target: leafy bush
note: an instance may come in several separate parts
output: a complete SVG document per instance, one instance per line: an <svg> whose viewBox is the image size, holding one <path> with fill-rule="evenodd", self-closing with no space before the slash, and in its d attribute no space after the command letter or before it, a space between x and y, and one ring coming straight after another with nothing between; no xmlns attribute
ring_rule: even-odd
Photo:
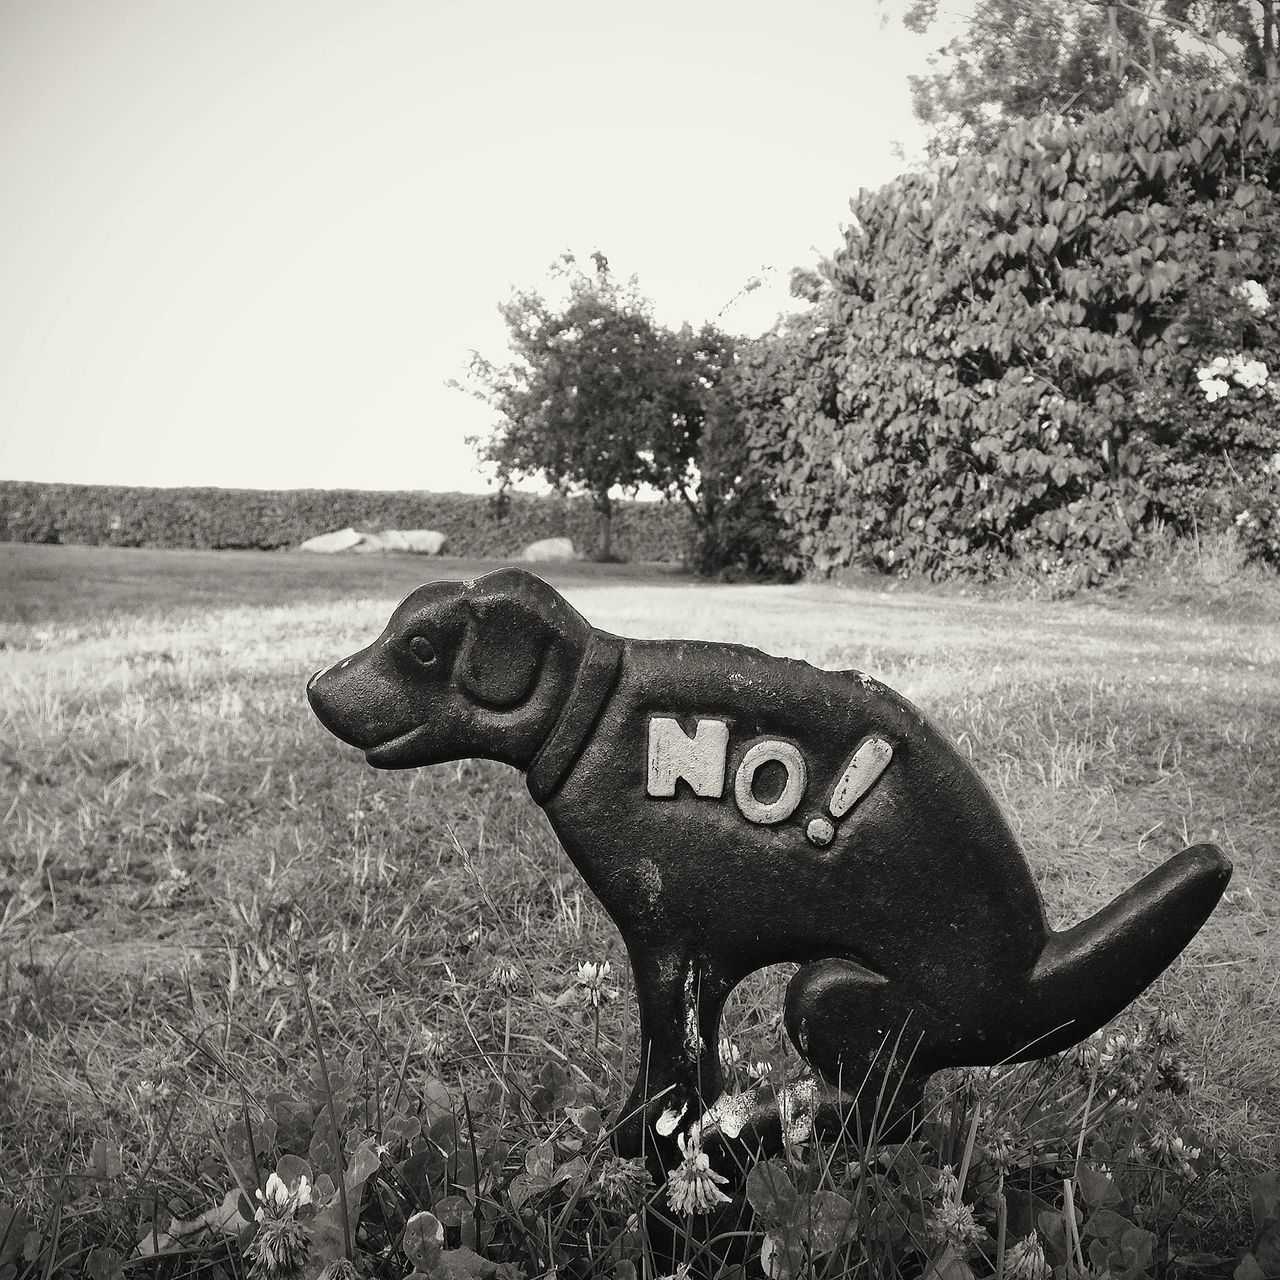
<svg viewBox="0 0 1280 1280"><path fill-rule="evenodd" d="M692 564L701 575L726 579L775 579L793 576L796 559L774 498L769 471L750 455L737 393L745 365L731 365L712 396L699 443L698 460L699 480L694 517Z"/></svg>
<svg viewBox="0 0 1280 1280"><path fill-rule="evenodd" d="M204 488L151 488L0 482L0 539L23 542L155 547L283 549L333 529L434 528L445 534L448 555L482 558L516 555L532 540L567 535L580 550L595 546L597 516L587 501L508 493L500 503L483 495L405 491L311 490L247 490ZM675 562L686 557L691 534L687 515L665 503L617 503L614 544L623 559Z"/></svg>
<svg viewBox="0 0 1280 1280"><path fill-rule="evenodd" d="M773 334L748 346L741 354L737 377L737 403L748 453L748 465L755 474L772 477L768 492L772 507L787 535L783 548L783 566L792 573L829 566L820 535L837 516L841 502L843 465L835 446L835 385L830 370L831 329L821 312L817 317L789 320Z"/></svg>
<svg viewBox="0 0 1280 1280"><path fill-rule="evenodd" d="M1170 355L1141 370L1127 418L1138 476L1150 501L1150 513L1183 534L1232 529L1254 559L1280 565L1280 387L1273 371L1280 348L1280 316L1263 282L1280 280L1280 200L1273 191L1253 184L1239 188L1232 203L1207 220L1203 205L1190 204L1182 221L1216 246L1210 259L1221 271L1202 279L1173 328Z"/></svg>
<svg viewBox="0 0 1280 1280"><path fill-rule="evenodd" d="M1280 177L1280 92L1274 87L1216 92L1187 83L1074 124L1049 116L1017 126L989 153L950 161L857 196L843 246L824 268L829 286L818 309L775 334L752 358L744 412L754 459L777 468L777 506L795 538L801 568L868 563L890 572L994 574L1011 558L1031 559L1048 572L1068 562L1095 579L1125 557L1152 522L1230 521L1247 509L1259 524L1256 554L1271 556L1280 421L1274 397L1233 397L1208 413L1194 373L1218 356L1237 354L1277 366L1275 320L1253 313L1236 291L1247 286L1280 298L1273 230Z"/></svg>

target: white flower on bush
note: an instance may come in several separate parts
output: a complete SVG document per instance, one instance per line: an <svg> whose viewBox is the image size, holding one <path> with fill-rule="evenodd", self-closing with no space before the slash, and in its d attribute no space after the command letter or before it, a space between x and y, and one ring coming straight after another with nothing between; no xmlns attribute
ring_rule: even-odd
<svg viewBox="0 0 1280 1280"><path fill-rule="evenodd" d="M1208 365L1197 369L1196 375L1200 389L1210 404L1229 394L1231 381L1246 390L1260 390L1266 386L1269 376L1267 365L1259 360L1250 360L1240 354L1215 357Z"/></svg>
<svg viewBox="0 0 1280 1280"><path fill-rule="evenodd" d="M1248 279L1241 283L1234 292L1245 301L1249 308L1257 314L1265 313L1270 308L1270 301L1265 287L1256 280Z"/></svg>
<svg viewBox="0 0 1280 1280"><path fill-rule="evenodd" d="M1256 360L1250 361L1241 356L1232 356L1232 379L1245 389L1260 388L1266 384L1269 376L1267 367L1264 362Z"/></svg>
<svg viewBox="0 0 1280 1280"><path fill-rule="evenodd" d="M1219 356L1206 366L1197 369L1196 376L1201 390L1208 402L1212 403L1228 394L1230 388L1226 378L1230 371L1230 362L1227 357Z"/></svg>

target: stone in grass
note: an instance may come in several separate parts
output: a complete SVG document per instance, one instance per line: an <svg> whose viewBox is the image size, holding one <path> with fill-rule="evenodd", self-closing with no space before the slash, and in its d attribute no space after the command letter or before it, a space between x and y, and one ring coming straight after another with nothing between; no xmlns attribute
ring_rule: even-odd
<svg viewBox="0 0 1280 1280"><path fill-rule="evenodd" d="M400 552L438 556L446 541L446 536L438 531L426 529L399 530L387 529L377 532L365 532L350 527L308 539L300 545L299 550L325 554L334 554L352 551L361 553Z"/></svg>
<svg viewBox="0 0 1280 1280"><path fill-rule="evenodd" d="M427 529L411 529L409 530L392 530L384 531L384 537L394 534L403 545L401 549L417 554L439 555L446 542L446 536L439 531Z"/></svg>
<svg viewBox="0 0 1280 1280"><path fill-rule="evenodd" d="M438 555L446 540L445 535L435 530L421 529L407 530L385 529L377 533L367 533L353 549L359 552L402 552L429 555Z"/></svg>
<svg viewBox="0 0 1280 1280"><path fill-rule="evenodd" d="M315 536L300 543L299 550L324 554L333 554L349 550L359 544L364 536L352 527L342 529Z"/></svg>
<svg viewBox="0 0 1280 1280"><path fill-rule="evenodd" d="M571 539L564 537L553 537L532 542L525 547L521 559L526 562L543 562L561 560L576 560L578 556Z"/></svg>

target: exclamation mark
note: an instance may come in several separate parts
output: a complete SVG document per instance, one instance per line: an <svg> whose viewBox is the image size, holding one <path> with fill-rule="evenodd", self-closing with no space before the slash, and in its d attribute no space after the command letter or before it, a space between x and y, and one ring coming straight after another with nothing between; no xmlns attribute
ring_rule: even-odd
<svg viewBox="0 0 1280 1280"><path fill-rule="evenodd" d="M884 739L872 737L862 742L854 752L834 788L827 808L835 820L844 817L871 788L888 767L893 755L892 746ZM834 839L835 829L834 823L823 816L810 821L806 829L807 838L817 846L827 846Z"/></svg>

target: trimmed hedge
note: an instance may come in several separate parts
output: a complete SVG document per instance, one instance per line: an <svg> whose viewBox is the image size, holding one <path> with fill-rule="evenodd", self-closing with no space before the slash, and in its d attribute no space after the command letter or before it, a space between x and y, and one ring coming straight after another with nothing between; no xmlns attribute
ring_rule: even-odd
<svg viewBox="0 0 1280 1280"><path fill-rule="evenodd" d="M773 477L773 500L796 541L797 569L865 563L896 573L993 574L1012 559L1098 578L1129 554L1150 526L1236 525L1257 557L1280 563L1280 331L1275 314L1280 298L1280 96L1274 86L1221 91L1185 83L1074 124L1049 116L1014 127L991 153L961 157L926 173L911 173L852 201L854 220L827 271L830 287L816 310L745 353L739 396L755 464ZM1195 375L1216 357L1266 363L1271 381L1261 388L1241 378L1221 399L1209 400ZM1241 290L1248 280L1275 300L1261 315Z"/></svg>
<svg viewBox="0 0 1280 1280"><path fill-rule="evenodd" d="M431 528L446 534L446 555L476 558L516 556L530 541L567 535L579 551L590 555L598 541L598 518L588 501L512 493L501 499L484 495L406 491L314 490L264 490L98 486L0 481L0 541L151 547L273 550L294 547L312 536L349 526L374 531L386 528ZM686 558L693 534L687 513L665 503L620 502L614 506L613 551L623 559L678 562Z"/></svg>

